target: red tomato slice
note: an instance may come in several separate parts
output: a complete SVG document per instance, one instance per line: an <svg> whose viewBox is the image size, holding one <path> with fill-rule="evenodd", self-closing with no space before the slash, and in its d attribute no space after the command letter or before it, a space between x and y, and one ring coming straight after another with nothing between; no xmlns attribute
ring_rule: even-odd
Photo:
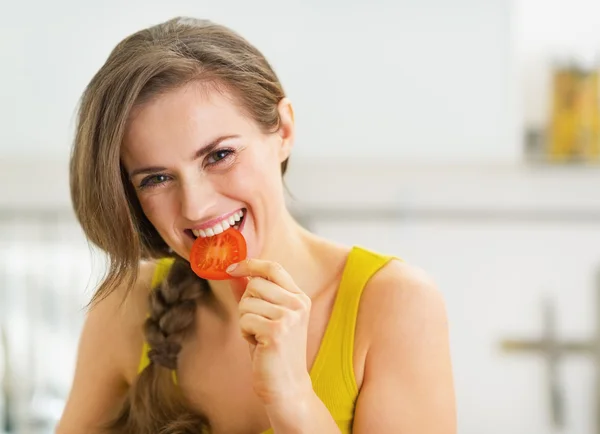
<svg viewBox="0 0 600 434"><path fill-rule="evenodd" d="M246 259L247 251L246 241L241 233L236 228L230 228L220 234L206 238L199 237L195 240L190 253L190 264L193 271L200 277L209 280L224 280L232 278L225 270L230 265Z"/></svg>

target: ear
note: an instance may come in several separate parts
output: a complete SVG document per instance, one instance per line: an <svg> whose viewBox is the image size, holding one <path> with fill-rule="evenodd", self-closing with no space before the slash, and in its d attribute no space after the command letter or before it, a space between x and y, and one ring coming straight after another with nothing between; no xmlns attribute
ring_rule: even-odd
<svg viewBox="0 0 600 434"><path fill-rule="evenodd" d="M278 109L280 122L278 131L277 132L281 139L281 146L279 150L279 159L281 163L288 158L294 144L295 132L294 115L292 106L290 100L287 98L283 98L278 104Z"/></svg>

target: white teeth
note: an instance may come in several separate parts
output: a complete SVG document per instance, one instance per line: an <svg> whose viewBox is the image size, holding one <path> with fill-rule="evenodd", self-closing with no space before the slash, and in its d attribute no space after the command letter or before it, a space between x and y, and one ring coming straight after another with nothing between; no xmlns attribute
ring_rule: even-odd
<svg viewBox="0 0 600 434"><path fill-rule="evenodd" d="M236 226L238 222L242 219L243 215L243 211L238 211L227 219L226 219L215 225L211 228L202 230L192 230L193 234L197 237L208 237L216 235L221 233L225 231L231 227Z"/></svg>

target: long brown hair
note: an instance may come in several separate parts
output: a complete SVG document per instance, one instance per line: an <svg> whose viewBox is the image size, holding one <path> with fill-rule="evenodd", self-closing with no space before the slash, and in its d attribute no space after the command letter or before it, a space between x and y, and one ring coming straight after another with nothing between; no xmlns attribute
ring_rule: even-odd
<svg viewBox="0 0 600 434"><path fill-rule="evenodd" d="M275 132L279 125L278 104L285 95L277 76L263 55L240 35L225 27L205 20L179 17L137 32L120 42L88 85L81 99L76 135L70 163L70 187L75 213L88 239L109 255L109 270L92 299L92 304L100 301L121 284L131 288L138 276L138 267L141 260L173 256L166 244L144 214L121 164L121 147L132 110L172 90L196 80L230 92L244 112L266 132ZM152 349L149 353L151 362L134 383L118 416L106 427L109 433L150 434L198 433L210 426L202 415L193 413L172 381L171 371L175 369L183 338L194 322L197 303L210 291L208 283L197 277L184 259L176 257L166 279L149 293L149 317L145 325L145 336ZM282 163L282 176L287 167L287 160Z"/></svg>

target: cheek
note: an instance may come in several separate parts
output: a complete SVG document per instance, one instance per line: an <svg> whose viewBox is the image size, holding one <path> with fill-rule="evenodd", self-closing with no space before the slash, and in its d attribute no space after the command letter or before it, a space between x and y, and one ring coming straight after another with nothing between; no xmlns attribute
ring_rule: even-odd
<svg viewBox="0 0 600 434"><path fill-rule="evenodd" d="M272 192L277 189L277 184L281 183L280 168L280 164L271 152L264 152L251 155L245 160L243 164L239 164L232 178L232 185L235 184L236 188L240 188L247 193L258 194L268 192Z"/></svg>
<svg viewBox="0 0 600 434"><path fill-rule="evenodd" d="M235 162L233 166L226 172L216 173L211 178L213 186L217 193L227 196L237 196L244 195L255 190L255 186L257 178L256 167L258 166L253 155L244 155L240 160Z"/></svg>
<svg viewBox="0 0 600 434"><path fill-rule="evenodd" d="M160 195L154 195L151 194L147 195L138 195L138 199L141 206L142 210L150 222L157 228L161 226L161 222L166 219L169 213L169 207L166 198L161 198Z"/></svg>
<svg viewBox="0 0 600 434"><path fill-rule="evenodd" d="M253 198L257 198L263 195L270 193L272 189L269 182L269 175L266 170L261 170L260 166L248 166L241 168L229 179L227 185L224 186L224 193L227 195L234 195L247 202L252 202Z"/></svg>

